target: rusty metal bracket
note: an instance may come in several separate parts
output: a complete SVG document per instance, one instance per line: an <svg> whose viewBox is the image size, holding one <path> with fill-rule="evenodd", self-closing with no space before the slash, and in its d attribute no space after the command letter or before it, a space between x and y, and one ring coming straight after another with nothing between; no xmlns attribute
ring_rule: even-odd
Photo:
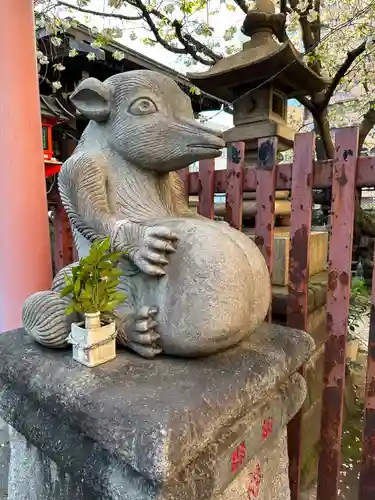
<svg viewBox="0 0 375 500"><path fill-rule="evenodd" d="M274 166L274 156L275 158L274 145L272 140L267 140L260 145L258 149L257 168L264 170L272 170Z"/></svg>
<svg viewBox="0 0 375 500"><path fill-rule="evenodd" d="M232 145L231 147L230 145L230 156L232 163L236 164L236 165L240 164L241 160L241 152L237 147Z"/></svg>

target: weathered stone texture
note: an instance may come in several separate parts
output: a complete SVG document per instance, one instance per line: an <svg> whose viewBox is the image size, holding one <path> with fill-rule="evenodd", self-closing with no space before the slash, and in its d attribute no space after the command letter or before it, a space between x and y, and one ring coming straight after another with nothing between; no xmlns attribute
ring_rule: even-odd
<svg viewBox="0 0 375 500"><path fill-rule="evenodd" d="M4 361L0 367L0 413L14 428L12 447L10 500L24 500L22 490L31 484L35 500L51 500L95 498L103 500L125 499L200 500L229 499L227 487L235 489L242 499L245 477L251 479L252 466L259 461L263 475L261 500L271 500L274 479L279 486L286 483L286 450L283 438L287 423L302 405L306 392L305 382L295 370L311 355L313 343L310 337L302 332L275 325L264 324L251 337L231 350L202 360L183 360L168 358L145 360L125 351L119 352L116 360L94 369L87 369L74 362L69 351L49 351L37 345L20 329L0 336L0 348Z"/></svg>

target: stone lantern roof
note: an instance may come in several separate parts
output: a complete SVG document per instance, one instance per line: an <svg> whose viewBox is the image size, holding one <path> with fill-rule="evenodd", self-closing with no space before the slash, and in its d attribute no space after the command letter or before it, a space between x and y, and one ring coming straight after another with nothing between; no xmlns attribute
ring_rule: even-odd
<svg viewBox="0 0 375 500"><path fill-rule="evenodd" d="M219 61L207 71L199 73L191 73L187 76L195 85L204 91L209 91L224 100L233 101L243 93L259 86L274 76L272 84L287 96L310 95L323 90L330 83L318 75L301 61L301 55L289 40L282 42L285 23L285 14L275 12L275 7L272 0L256 0L256 5L254 9L249 11L242 26L242 32L252 38L247 42L243 44L243 50Z"/></svg>

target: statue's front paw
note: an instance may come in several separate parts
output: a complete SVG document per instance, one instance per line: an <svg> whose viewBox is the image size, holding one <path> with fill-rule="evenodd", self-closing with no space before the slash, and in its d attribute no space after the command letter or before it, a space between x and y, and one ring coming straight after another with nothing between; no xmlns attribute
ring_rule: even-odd
<svg viewBox="0 0 375 500"><path fill-rule="evenodd" d="M134 261L138 268L148 275L161 276L165 275L164 266L168 264L168 255L176 251L176 245L178 238L174 233L167 228L162 226L160 227L147 227L143 240L138 251L134 257Z"/></svg>
<svg viewBox="0 0 375 500"><path fill-rule="evenodd" d="M141 356L147 358L153 358L162 352L162 349L158 346L156 342L160 336L156 331L155 328L157 324L155 320L155 316L159 310L155 307L142 307L138 312L135 318L134 326L127 335L128 340L127 347L129 348Z"/></svg>

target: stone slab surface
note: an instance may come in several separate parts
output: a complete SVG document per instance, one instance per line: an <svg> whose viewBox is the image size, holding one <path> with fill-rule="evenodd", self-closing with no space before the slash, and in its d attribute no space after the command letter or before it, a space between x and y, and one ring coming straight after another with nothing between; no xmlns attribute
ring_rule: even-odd
<svg viewBox="0 0 375 500"><path fill-rule="evenodd" d="M75 463L74 445L53 435L57 425L63 435L75 428L77 436L82 437L76 451L81 461L88 439L91 447L99 446L142 475L154 481L163 481L176 472L175 465L184 466L202 451L215 434L239 419L263 400L268 400L270 392L285 382L309 356L314 347L311 338L305 333L280 326L265 324L247 340L235 348L213 357L190 360L167 358L145 360L125 351L119 351L115 361L92 369L86 368L73 361L70 351L60 352L45 349L36 344L20 329L0 335L0 348L3 361L0 367L0 411L7 421L43 450L49 447L49 438L56 450L60 446L62 455L66 453L65 462L71 466Z"/></svg>

